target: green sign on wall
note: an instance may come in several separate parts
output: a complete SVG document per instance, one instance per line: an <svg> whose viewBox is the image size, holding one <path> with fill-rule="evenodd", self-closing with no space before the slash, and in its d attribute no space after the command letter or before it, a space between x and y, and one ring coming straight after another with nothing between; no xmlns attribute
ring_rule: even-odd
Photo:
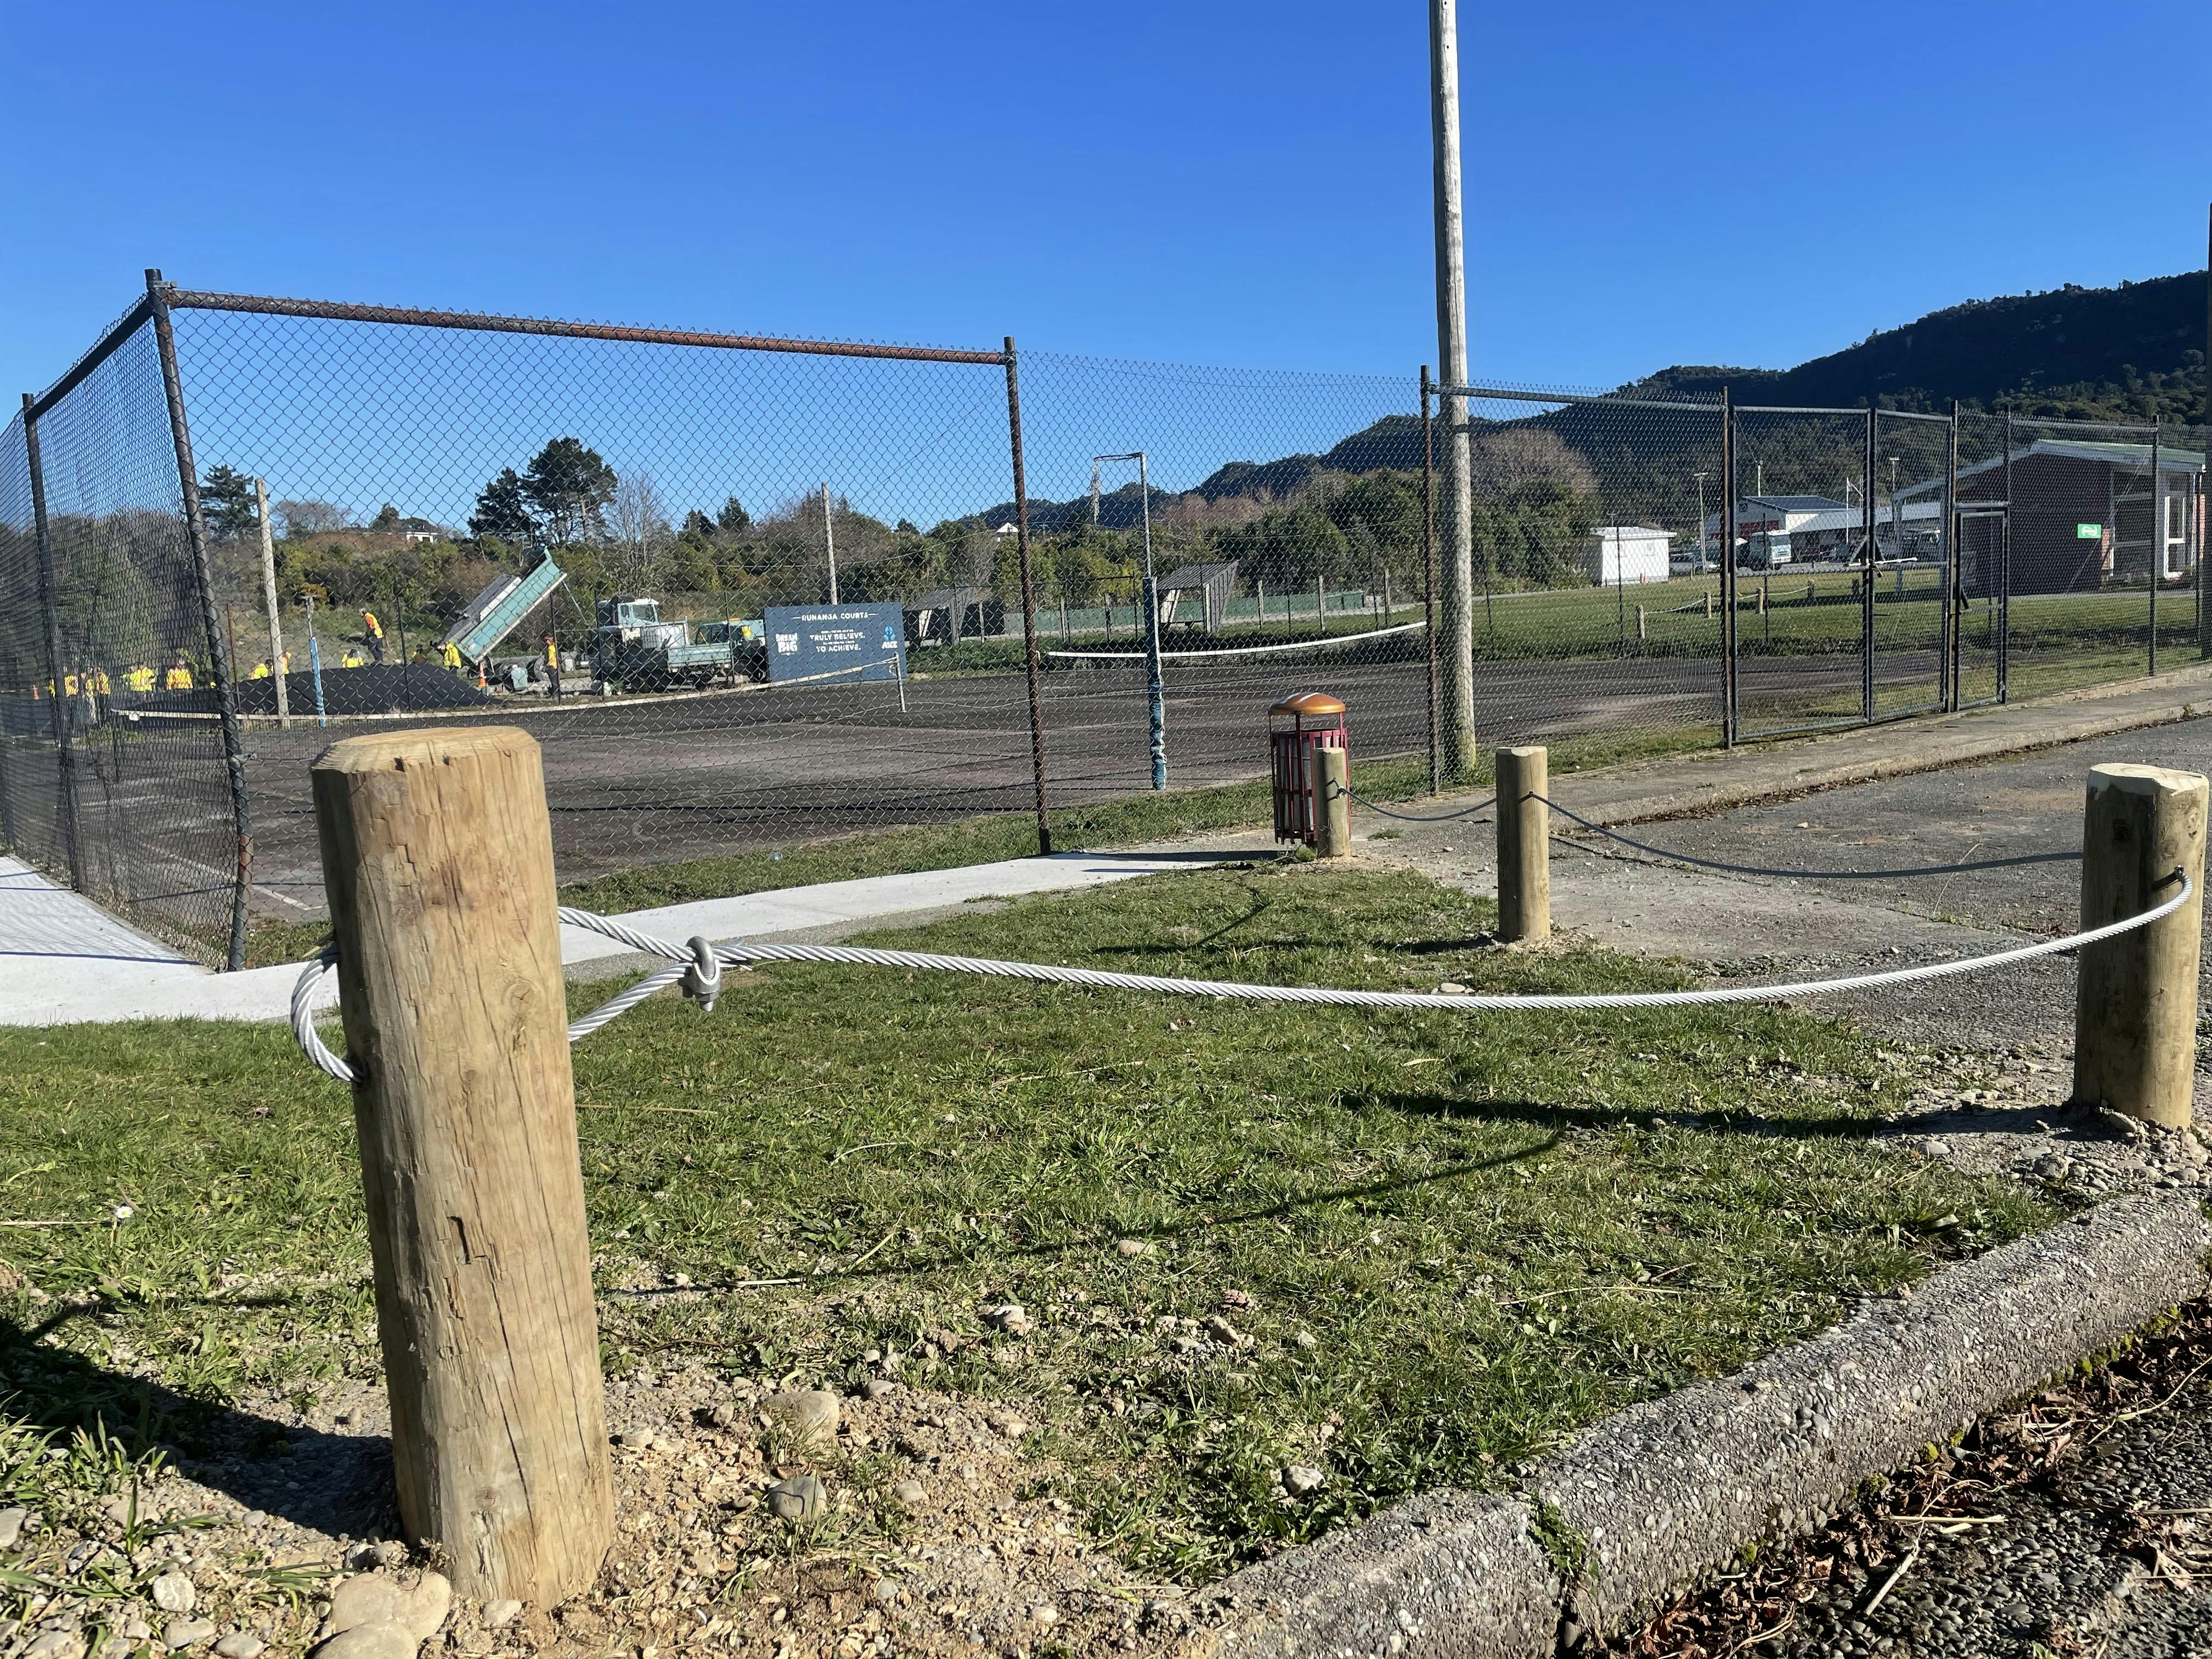
<svg viewBox="0 0 2212 1659"><path fill-rule="evenodd" d="M2076 523L2076 538L2085 540L2101 540L2104 527L2100 524L2088 523Z"/></svg>

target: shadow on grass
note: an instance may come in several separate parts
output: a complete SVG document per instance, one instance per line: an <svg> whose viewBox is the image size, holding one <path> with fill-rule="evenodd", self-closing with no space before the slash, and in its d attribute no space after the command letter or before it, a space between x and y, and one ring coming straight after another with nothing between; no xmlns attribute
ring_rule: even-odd
<svg viewBox="0 0 2212 1659"><path fill-rule="evenodd" d="M149 1378L125 1376L103 1369L84 1356L46 1341L73 1320L97 1316L110 1304L95 1302L62 1309L33 1327L0 1319L0 1415L64 1441L76 1431L100 1429L137 1456L161 1449L185 1455L193 1480L252 1509L329 1533L356 1536L396 1525L391 1441L385 1434L344 1435L287 1424L242 1409L184 1394Z"/></svg>
<svg viewBox="0 0 2212 1659"><path fill-rule="evenodd" d="M1477 1101L1432 1095L1376 1094L1346 1097L1346 1103L1443 1121L1515 1124L1562 1132L1571 1128L1613 1129L1649 1125L1655 1115L1649 1108L1635 1109L1510 1101ZM1777 1118L1741 1114L1683 1114L1676 1118L1662 1112L1655 1115L1669 1118L1674 1126L1760 1139L1873 1139L1896 1133L1894 1122L1855 1118L1813 1119Z"/></svg>
<svg viewBox="0 0 2212 1659"><path fill-rule="evenodd" d="M774 1283L829 1285L895 1279L953 1268L974 1268L1006 1261L1041 1260L1107 1249L1124 1237L1158 1242L1204 1235L1232 1227L1280 1220L1314 1206L1376 1199L1506 1167L1554 1150L1561 1137L1556 1133L1515 1150L1485 1158L1466 1160L1416 1176L1301 1194L1254 1208L1201 1215L1186 1222L1146 1227L1133 1226L1055 1240L984 1248L969 1253L904 1258L866 1269L831 1269ZM625 1299L648 1301L665 1297L694 1299L702 1292L745 1288L760 1281L721 1280L678 1287L641 1287L617 1292Z"/></svg>
<svg viewBox="0 0 2212 1659"><path fill-rule="evenodd" d="M1767 1139L1894 1141L1937 1133L1951 1139L1980 1133L2018 1135L2047 1129L2069 1140L2117 1140L2123 1138L2094 1110L2061 1103L1978 1107L1939 1106L1892 1117L1795 1118L1723 1113L1658 1114L1680 1128ZM1510 1101L1474 1101L1434 1095L1381 1094L1346 1096L1346 1103L1437 1120L1521 1125L1560 1132L1571 1128L1612 1129L1648 1125L1655 1115L1649 1110Z"/></svg>

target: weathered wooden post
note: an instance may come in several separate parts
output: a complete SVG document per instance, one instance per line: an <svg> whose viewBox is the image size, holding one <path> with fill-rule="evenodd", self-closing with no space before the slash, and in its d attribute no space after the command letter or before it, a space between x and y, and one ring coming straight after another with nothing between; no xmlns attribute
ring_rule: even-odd
<svg viewBox="0 0 2212 1659"><path fill-rule="evenodd" d="M1348 750L1316 744L1311 749L1312 782L1316 816L1316 854L1323 859L1348 856L1351 848Z"/></svg>
<svg viewBox="0 0 2212 1659"><path fill-rule="evenodd" d="M449 1576L465 1595L552 1605L590 1585L611 1541L611 1485L570 1066L550 837L538 745L520 730L483 728L373 735L337 742L313 768L313 790L334 934L368 1215L379 1330L390 1391L398 1508L408 1534L441 1550Z"/></svg>
<svg viewBox="0 0 2212 1659"><path fill-rule="evenodd" d="M2139 764L2107 763L2090 769L2085 810L2081 912L2084 929L2125 919L2171 898L2184 875L2196 889L2188 902L2160 921L2081 949L2078 963L2074 1102L2081 1105L2106 1104L2118 1112L2169 1127L2187 1128L2192 1121L2208 784L2203 775Z"/></svg>
<svg viewBox="0 0 2212 1659"><path fill-rule="evenodd" d="M1500 939L1507 942L1547 940L1551 931L1548 851L1548 750L1540 745L1501 749L1497 753L1496 851Z"/></svg>

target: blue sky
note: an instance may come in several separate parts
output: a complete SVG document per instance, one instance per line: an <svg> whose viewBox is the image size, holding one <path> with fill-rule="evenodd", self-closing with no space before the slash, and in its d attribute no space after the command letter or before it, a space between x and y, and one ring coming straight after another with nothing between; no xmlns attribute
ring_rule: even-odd
<svg viewBox="0 0 2212 1659"><path fill-rule="evenodd" d="M1419 0L1125 0L1123 4L582 4L490 0L328 4L12 0L0 12L0 367L8 392L44 386L132 295L148 264L187 286L984 347L1011 331L1027 347L1127 357L1399 374L1434 356L1424 8ZM2204 0L1992 3L1472 3L1462 17L1474 355L1480 373L1509 381L1602 386L1673 361L1784 366L1966 296L2160 275L2201 265L2212 166L2200 90L2212 29Z"/></svg>

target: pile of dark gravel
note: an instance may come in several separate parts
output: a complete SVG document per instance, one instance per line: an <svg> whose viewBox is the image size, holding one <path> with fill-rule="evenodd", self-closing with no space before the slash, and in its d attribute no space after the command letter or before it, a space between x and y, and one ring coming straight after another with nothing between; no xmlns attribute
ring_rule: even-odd
<svg viewBox="0 0 2212 1659"><path fill-rule="evenodd" d="M1595 1650L1630 1659L1721 1659L1732 1655L1925 1655L2050 1656L2212 1650L2212 1302L2186 1306L2172 1322L2084 1371L1972 1426L1955 1447L1929 1447L1926 1461L1871 1484L1857 1501L1809 1535L1764 1551L1680 1597L1641 1628L1605 1639Z"/></svg>

